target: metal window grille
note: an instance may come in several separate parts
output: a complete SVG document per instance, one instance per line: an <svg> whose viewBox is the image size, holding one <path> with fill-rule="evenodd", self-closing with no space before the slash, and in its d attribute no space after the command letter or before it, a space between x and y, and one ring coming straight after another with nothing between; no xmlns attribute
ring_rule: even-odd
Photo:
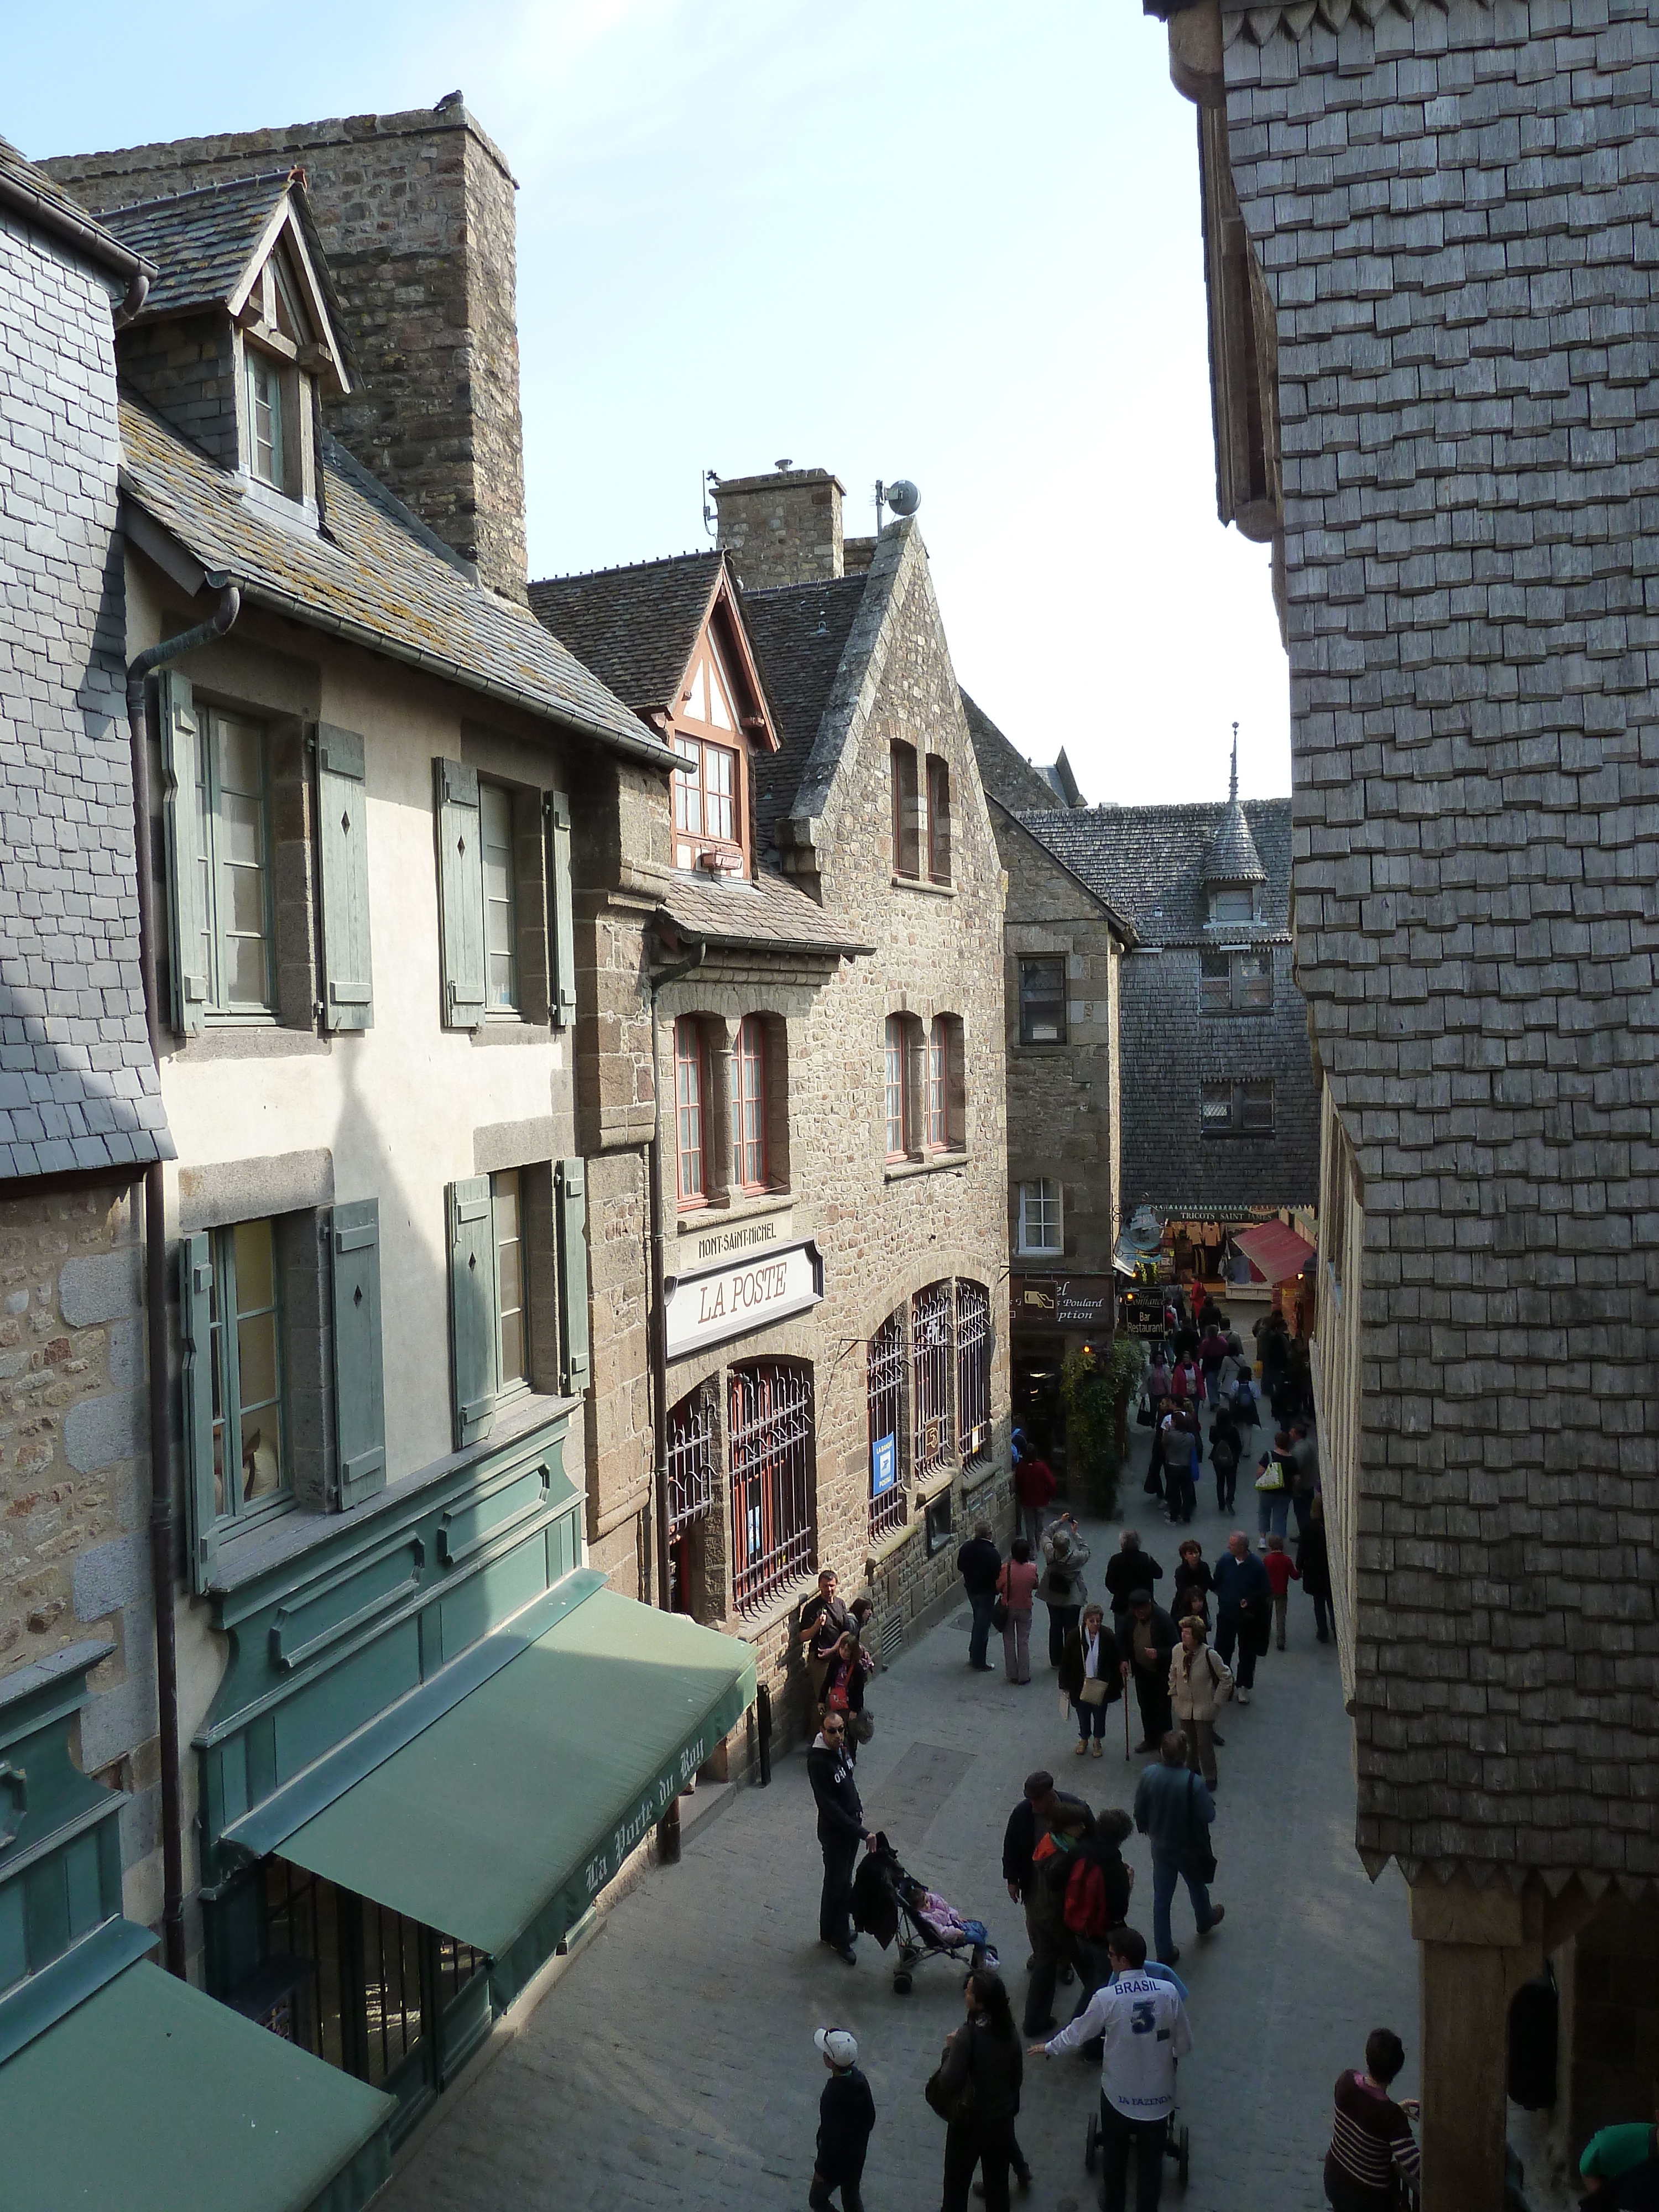
<svg viewBox="0 0 1659 2212"><path fill-rule="evenodd" d="M769 1361L731 1370L728 1431L734 1602L740 1610L759 1605L804 1571L811 1559L814 1455L813 1393L811 1371Z"/></svg>
<svg viewBox="0 0 1659 2212"><path fill-rule="evenodd" d="M1060 957L1024 958L1019 962L1020 1036L1021 1043L1064 1043L1066 1040L1066 1002L1064 959Z"/></svg>
<svg viewBox="0 0 1659 2212"><path fill-rule="evenodd" d="M365 2039L365 2079L378 2086L395 2071L422 2037L424 2023L422 1996L418 1924L367 1898L362 1901L361 1966Z"/></svg>
<svg viewBox="0 0 1659 2212"><path fill-rule="evenodd" d="M1205 1083L1201 1091L1201 1132L1206 1135L1230 1133L1233 1127L1232 1085L1227 1083Z"/></svg>
<svg viewBox="0 0 1659 2212"><path fill-rule="evenodd" d="M1239 1004L1246 1009L1270 1009L1273 1004L1273 975L1271 953L1266 951L1243 953L1237 957Z"/></svg>
<svg viewBox="0 0 1659 2212"><path fill-rule="evenodd" d="M908 1495L902 1461L902 1423L904 1352L902 1313L896 1311L874 1333L867 1346L867 1404L872 1483L874 1477L874 1448L878 1439L891 1437L894 1440L895 1480L891 1487L879 1495L872 1492L869 1503L869 1526L872 1538L884 1537L902 1527L908 1516Z"/></svg>
<svg viewBox="0 0 1659 2212"><path fill-rule="evenodd" d="M713 1442L714 1410L705 1394L693 1393L670 1409L667 1419L667 1493L671 1534L676 1534L709 1511L715 1493Z"/></svg>
<svg viewBox="0 0 1659 2212"><path fill-rule="evenodd" d="M971 1280L958 1280L957 1286L957 1423L962 1455L967 1461L989 1448L991 1434L990 1365L991 1362L990 1294L986 1286Z"/></svg>
<svg viewBox="0 0 1659 2212"><path fill-rule="evenodd" d="M1272 1133L1274 1124L1274 1096L1273 1082L1246 1082L1242 1087L1240 1126L1245 1130L1255 1133Z"/></svg>
<svg viewBox="0 0 1659 2212"><path fill-rule="evenodd" d="M954 1323L953 1285L948 1279L916 1292L912 1303L914 1428L912 1464L917 1476L921 1478L944 1463L950 1455L953 1443L951 1411Z"/></svg>
<svg viewBox="0 0 1659 2212"><path fill-rule="evenodd" d="M1200 1010L1205 1012L1228 1012L1231 1005L1231 961L1229 953L1205 951L1200 954Z"/></svg>

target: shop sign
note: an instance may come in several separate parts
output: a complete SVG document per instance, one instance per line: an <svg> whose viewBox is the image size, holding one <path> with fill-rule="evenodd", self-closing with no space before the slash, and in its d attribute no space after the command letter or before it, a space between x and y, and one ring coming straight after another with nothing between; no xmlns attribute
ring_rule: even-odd
<svg viewBox="0 0 1659 2212"><path fill-rule="evenodd" d="M793 1243L793 1212L787 1209L744 1221L698 1229L682 1226L677 1258L681 1261L680 1275L692 1274L745 1257L755 1257L788 1248Z"/></svg>
<svg viewBox="0 0 1659 2212"><path fill-rule="evenodd" d="M894 1488L896 1478L896 1436L890 1434L873 1442L872 1447L872 1496L880 1497Z"/></svg>
<svg viewBox="0 0 1659 2212"><path fill-rule="evenodd" d="M1119 1308L1119 1323L1133 1336L1151 1340L1159 1339L1164 1334L1165 1295L1162 1286L1150 1285L1124 1291Z"/></svg>
<svg viewBox="0 0 1659 2212"><path fill-rule="evenodd" d="M1012 1279L1012 1322L1014 1329L1110 1334L1114 1313L1114 1284L1111 1277L1014 1276Z"/></svg>
<svg viewBox="0 0 1659 2212"><path fill-rule="evenodd" d="M670 1279L665 1285L667 1358L672 1360L698 1348L755 1330L810 1309L823 1298L823 1261L811 1240L708 1272Z"/></svg>

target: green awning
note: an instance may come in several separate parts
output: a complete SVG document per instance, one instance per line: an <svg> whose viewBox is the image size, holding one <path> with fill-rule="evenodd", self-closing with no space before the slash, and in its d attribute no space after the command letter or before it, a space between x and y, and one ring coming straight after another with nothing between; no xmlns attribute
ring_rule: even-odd
<svg viewBox="0 0 1659 2212"><path fill-rule="evenodd" d="M386 2130L395 2100L328 2065L149 1963L130 1966L0 2067L0 2199L7 2207L159 2212L210 2203L216 2212L356 2212L390 2173Z"/></svg>
<svg viewBox="0 0 1659 2212"><path fill-rule="evenodd" d="M493 1955L497 2002L505 2002L535 1971L754 1699L753 1655L738 1640L599 1588L545 1633L277 1846L283 1857Z"/></svg>

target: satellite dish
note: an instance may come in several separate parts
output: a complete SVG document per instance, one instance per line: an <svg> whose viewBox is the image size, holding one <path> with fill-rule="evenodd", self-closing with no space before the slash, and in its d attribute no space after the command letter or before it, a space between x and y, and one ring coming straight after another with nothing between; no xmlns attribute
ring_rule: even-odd
<svg viewBox="0 0 1659 2212"><path fill-rule="evenodd" d="M917 485L908 480L900 480L886 487L885 501L896 515L908 517L915 514L919 507L921 496Z"/></svg>

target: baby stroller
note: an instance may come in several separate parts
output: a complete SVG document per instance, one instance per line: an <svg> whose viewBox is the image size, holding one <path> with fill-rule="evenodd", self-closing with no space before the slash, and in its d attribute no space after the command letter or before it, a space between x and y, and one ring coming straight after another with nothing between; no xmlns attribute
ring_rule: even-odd
<svg viewBox="0 0 1659 2212"><path fill-rule="evenodd" d="M859 1869L854 1890L853 1915L856 1927L875 1936L884 1948L896 1939L893 1984L896 1994L910 1993L915 1964L928 1957L946 1956L965 1970L998 1966L998 1954L983 1922L962 1917L948 1902L906 1870L883 1833L878 1833Z"/></svg>

